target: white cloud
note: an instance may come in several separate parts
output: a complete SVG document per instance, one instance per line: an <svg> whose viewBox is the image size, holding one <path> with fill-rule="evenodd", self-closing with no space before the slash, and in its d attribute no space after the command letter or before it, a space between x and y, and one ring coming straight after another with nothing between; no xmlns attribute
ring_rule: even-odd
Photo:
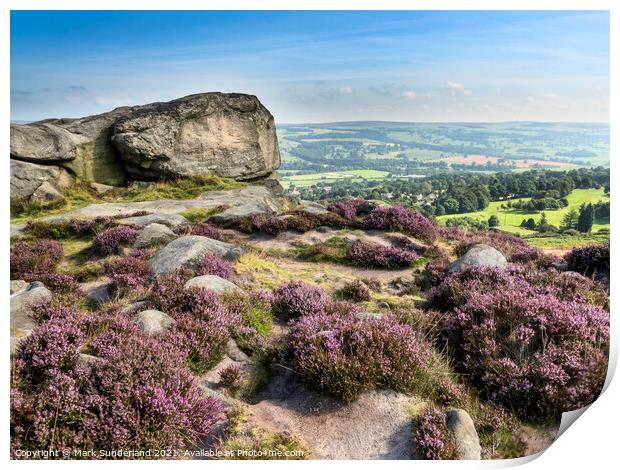
<svg viewBox="0 0 620 470"><path fill-rule="evenodd" d="M466 89L465 88L464 84L456 82L448 81L447 83L447 87L452 90L459 91L463 91Z"/></svg>
<svg viewBox="0 0 620 470"><path fill-rule="evenodd" d="M463 92L466 95L471 95L472 93L472 91L468 89L464 89Z"/></svg>
<svg viewBox="0 0 620 470"><path fill-rule="evenodd" d="M121 106L126 106L131 104L131 100L124 98L112 98L97 96L99 97L95 97L95 102L98 104L104 105Z"/></svg>
<svg viewBox="0 0 620 470"><path fill-rule="evenodd" d="M353 92L353 90L351 86L346 86L342 88L341 87L340 91L345 94L352 94Z"/></svg>
<svg viewBox="0 0 620 470"><path fill-rule="evenodd" d="M535 98L530 96L531 97L527 97L526 100L529 103L533 103L535 102Z"/></svg>
<svg viewBox="0 0 620 470"><path fill-rule="evenodd" d="M410 100L415 100L417 95L416 96L416 92L411 90L407 90L409 91L405 91L403 94L404 97Z"/></svg>
<svg viewBox="0 0 620 470"><path fill-rule="evenodd" d="M558 95L554 93L547 93L542 96L547 99L554 100L559 98L559 95Z"/></svg>

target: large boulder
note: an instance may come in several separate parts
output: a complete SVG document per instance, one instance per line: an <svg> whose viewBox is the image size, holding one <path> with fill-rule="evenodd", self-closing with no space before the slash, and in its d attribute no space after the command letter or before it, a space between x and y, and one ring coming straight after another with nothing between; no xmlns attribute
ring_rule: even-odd
<svg viewBox="0 0 620 470"><path fill-rule="evenodd" d="M150 266L152 275L156 277L176 271L183 267L191 269L197 268L203 259L205 255L210 254L231 261L237 260L243 252L242 248L231 244L196 235L191 235L178 238L159 250L150 260Z"/></svg>
<svg viewBox="0 0 620 470"><path fill-rule="evenodd" d="M190 279L185 283L184 288L186 289L198 287L211 290L219 293L222 292L243 292L240 288L233 283L221 277L214 275L202 275Z"/></svg>
<svg viewBox="0 0 620 470"><path fill-rule="evenodd" d="M165 225L157 223L151 223L143 228L139 233L133 247L137 249L146 248L154 246L164 245L175 239L178 235Z"/></svg>
<svg viewBox="0 0 620 470"><path fill-rule="evenodd" d="M82 180L114 186L124 186L128 176L137 180L154 180L173 177L195 177L218 176L244 180L272 177L281 164L273 117L255 96L240 94L204 93L184 97L170 102L118 108L106 113L77 119L50 119L28 124L11 124L10 149L11 161L19 161L22 165L18 172L12 168L12 200L27 200L43 181L49 181L57 189L61 189L54 183L62 170ZM18 182L14 188L13 179L20 179L26 167L32 174L36 168L22 166L28 164L48 167L45 172L56 172L56 175L29 176L28 180L37 179L39 184Z"/></svg>
<svg viewBox="0 0 620 470"><path fill-rule="evenodd" d="M450 265L448 269L449 272L458 272L470 266L478 266L495 267L503 269L507 266L507 260L501 252L490 246L482 244L475 244L465 254Z"/></svg>
<svg viewBox="0 0 620 470"><path fill-rule="evenodd" d="M41 165L23 161L11 159L10 164L10 200L16 202L16 201L29 202L35 200L51 200L45 194L49 195L51 191L57 191L71 184L74 179L71 174L64 169L58 166Z"/></svg>
<svg viewBox="0 0 620 470"><path fill-rule="evenodd" d="M446 412L448 423L448 429L453 442L457 450L458 458L462 460L481 460L481 448L479 438L472 419L467 412L461 409L453 409Z"/></svg>
<svg viewBox="0 0 620 470"><path fill-rule="evenodd" d="M243 180L265 177L280 167L280 157L273 116L255 96L240 94L205 93L192 95L164 103L156 103L134 108L130 114L119 118L115 125L112 143L120 152L128 173L136 179L156 179L164 177L220 176Z"/></svg>
<svg viewBox="0 0 620 470"><path fill-rule="evenodd" d="M238 221L252 215L271 214L278 212L282 207L282 199L272 189L262 186L249 186L238 190L234 200L228 199L230 207L221 212L214 215L209 218L209 222L225 227L232 226ZM217 194L210 193L206 193L201 197L210 198L217 198ZM223 204L227 201L223 198L222 202ZM223 195L227 192L221 191Z"/></svg>

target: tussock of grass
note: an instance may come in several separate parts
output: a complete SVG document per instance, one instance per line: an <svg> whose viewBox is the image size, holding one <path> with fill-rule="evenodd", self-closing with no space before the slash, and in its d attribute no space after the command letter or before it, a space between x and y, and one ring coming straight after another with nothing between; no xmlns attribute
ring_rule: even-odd
<svg viewBox="0 0 620 470"><path fill-rule="evenodd" d="M213 208L191 208L179 214L185 217L190 223L197 222L204 222L210 217L221 212L226 208L223 207L217 207Z"/></svg>
<svg viewBox="0 0 620 470"><path fill-rule="evenodd" d="M11 208L12 223L22 223L29 219L56 214L81 207L91 203L114 202L135 202L165 199L173 199L182 200L195 198L204 192L233 189L242 187L246 184L229 179L217 177L203 177L201 178L185 178L151 183L148 187L143 187L137 183L133 183L126 187L113 189L104 194L99 194L95 191L85 182L77 182L71 186L63 189L64 198L51 204L31 203L12 203Z"/></svg>

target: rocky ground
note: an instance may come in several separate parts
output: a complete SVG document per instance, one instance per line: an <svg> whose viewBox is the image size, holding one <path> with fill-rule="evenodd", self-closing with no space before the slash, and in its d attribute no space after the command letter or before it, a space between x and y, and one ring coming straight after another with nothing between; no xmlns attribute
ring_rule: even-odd
<svg viewBox="0 0 620 470"><path fill-rule="evenodd" d="M377 318L404 305L411 308L424 299L423 291L415 282L430 259L423 257L411 266L394 269L374 269L322 259L304 259L304 249L334 241L350 244L357 241L388 248L406 240L422 249L430 249L430 244L401 233L355 228L316 227L301 233L285 229L277 234L249 233L236 225L250 216L289 212L294 209L322 215L326 210L315 205L292 206L263 186L247 186L241 189L206 193L195 199L93 204L57 215L40 218L41 223L56 224L81 219L112 218L116 226L127 226L139 231L132 248L151 248L150 271L156 277L183 268L194 267L208 253L233 263L233 271L229 279L211 275L198 276L187 282L219 292L271 289L292 280L300 280L323 287L330 294L334 295L349 282L358 279L373 279L381 286L369 298L359 304L370 318ZM256 447L256 436L290 434L312 459L403 459L420 458L411 437L416 433L417 417L428 402L426 397L379 388L365 391L354 402L346 403L308 388L284 359L271 360L266 380L248 397L223 385L221 372L233 365L239 366L242 377L253 378L265 367L264 361L244 351L231 339L222 360L197 377L204 393L222 398L230 416L236 410L243 409L243 417L233 436L225 424L205 445L232 445L239 440ZM80 283L91 311L102 310L120 301L133 310L143 332L164 331L175 321L165 313L144 309L139 299L124 300L112 290L113 282L106 272L99 273ZM54 294L42 282L17 280L11 282L11 324L12 350L37 327L31 315L34 305L50 301ZM511 455L502 436L480 439L467 412L461 409L451 432L461 458L497 458ZM467 265L507 266L506 258L495 248L479 245L460 259L453 251L453 243L442 239L433 244L447 250L449 263L458 259L449 269L456 271ZM524 423L516 433L521 433L518 455L537 452L547 447L554 439L556 426ZM63 266L106 264L106 258L92 254L91 241L61 240L65 247ZM219 226L224 242L182 230L196 222L183 217L190 210L215 210L208 221ZM285 344L290 327L287 322L276 320L268 338L272 344ZM33 237L28 225L10 226L13 239Z"/></svg>

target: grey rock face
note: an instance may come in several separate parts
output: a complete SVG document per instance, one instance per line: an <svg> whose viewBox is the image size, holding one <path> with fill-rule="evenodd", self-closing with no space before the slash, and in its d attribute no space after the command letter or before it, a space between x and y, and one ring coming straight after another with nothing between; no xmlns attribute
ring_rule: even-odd
<svg viewBox="0 0 620 470"><path fill-rule="evenodd" d="M187 281L184 286L185 289L196 287L208 289L217 292L229 292L233 291L240 292L243 290L231 282L218 276L212 275L203 275L201 276L195 277Z"/></svg>
<svg viewBox="0 0 620 470"><path fill-rule="evenodd" d="M29 284L29 283L23 280L11 280L10 283L10 293L11 295L19 292L27 288Z"/></svg>
<svg viewBox="0 0 620 470"><path fill-rule="evenodd" d="M476 244L469 249L466 254L451 264L448 269L449 272L457 272L469 266L484 266L501 268L505 268L507 265L507 261L503 254L496 249L487 245L481 244Z"/></svg>
<svg viewBox="0 0 620 470"><path fill-rule="evenodd" d="M265 177L279 168L280 158L273 117L255 96L239 94L205 93L189 96L165 103L156 103L134 108L130 114L119 118L115 125L112 143L120 152L128 173L136 179L154 179L162 177L220 176L243 180Z"/></svg>
<svg viewBox="0 0 620 470"><path fill-rule="evenodd" d="M447 412L448 424L448 429L452 439L457 449L459 459L464 460L481 460L481 448L478 435L474 425L473 421L467 412L461 409L454 409Z"/></svg>
<svg viewBox="0 0 620 470"><path fill-rule="evenodd" d="M11 159L10 166L10 183L11 201L28 201L34 193L38 191L43 184L44 188L38 192L38 198L42 194L51 190L57 190L67 186L73 182L73 177L63 168L56 166L40 165L32 163Z"/></svg>
<svg viewBox="0 0 620 470"><path fill-rule="evenodd" d="M10 151L11 160L25 164L46 165L48 172L67 171L84 181L114 186L123 186L128 176L140 180L154 180L166 177L186 177L219 176L243 180L272 177L281 164L273 117L255 96L240 94L204 93L184 97L170 102L118 108L106 113L77 119L50 119L29 124L11 124ZM13 188L13 175L19 176L12 168L11 199L27 199L45 179L58 189L62 189L53 182L57 177L47 176L35 185L22 183Z"/></svg>
<svg viewBox="0 0 620 470"><path fill-rule="evenodd" d="M210 217L209 222L225 227L230 226L242 219L251 215L266 214L271 214L279 211L282 206L282 200L271 190L262 186L251 186L249 187L240 189L234 199L229 199L229 203L234 202L233 206L221 212ZM211 198L217 197L217 194L207 193L202 196Z"/></svg>
<svg viewBox="0 0 620 470"><path fill-rule="evenodd" d="M188 224L187 219L179 214L149 214L147 215L124 218L117 221L118 224L134 225L140 227L144 227L153 224L163 225L168 227L173 228Z"/></svg>
<svg viewBox="0 0 620 470"><path fill-rule="evenodd" d="M142 331L149 334L153 334L165 331L171 327L176 321L166 313L156 310L146 310L141 312L136 316L135 321L136 323Z"/></svg>
<svg viewBox="0 0 620 470"><path fill-rule="evenodd" d="M296 210L311 215L322 215L330 212L322 205L312 201L301 201L302 207Z"/></svg>
<svg viewBox="0 0 620 470"><path fill-rule="evenodd" d="M250 359L238 346L234 339L230 338L226 345L226 353L231 360L244 363L249 361Z"/></svg>
<svg viewBox="0 0 620 470"><path fill-rule="evenodd" d="M192 236L194 235L177 238L161 249L151 258L150 262L151 272L154 277L173 272L183 267L192 268L196 268L202 260L206 254L211 254L230 261L236 261L242 253L242 248L234 245L200 236Z"/></svg>
<svg viewBox="0 0 620 470"><path fill-rule="evenodd" d="M139 233L137 238L132 247L137 249L155 246L164 245L178 237L171 229L164 225L157 223L151 223L143 228Z"/></svg>
<svg viewBox="0 0 620 470"><path fill-rule="evenodd" d="M40 282L36 281L31 283L24 289L18 292L10 297L10 306L11 336L19 337L25 336L35 327L35 323L32 317L33 309L35 305L47 303L52 300L52 293Z"/></svg>

